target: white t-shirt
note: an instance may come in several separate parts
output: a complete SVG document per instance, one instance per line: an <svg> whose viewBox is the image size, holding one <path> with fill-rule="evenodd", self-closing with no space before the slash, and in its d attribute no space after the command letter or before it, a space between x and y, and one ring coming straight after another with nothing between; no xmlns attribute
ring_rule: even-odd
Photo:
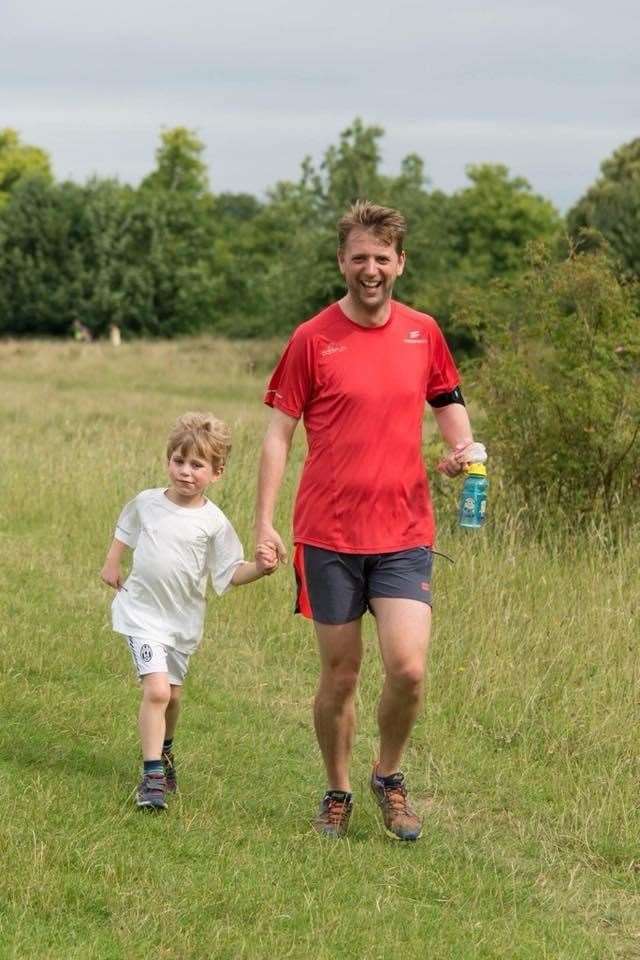
<svg viewBox="0 0 640 960"><path fill-rule="evenodd" d="M233 527L220 509L209 500L200 508L186 508L175 504L165 495L165 488L144 490L125 506L117 522L115 538L134 549L132 570L122 590L118 591L112 605L113 630L125 635L160 641L185 653L192 653L200 642L203 630L207 581L209 574L216 593L222 594L228 587L235 568L243 561L243 548Z"/></svg>

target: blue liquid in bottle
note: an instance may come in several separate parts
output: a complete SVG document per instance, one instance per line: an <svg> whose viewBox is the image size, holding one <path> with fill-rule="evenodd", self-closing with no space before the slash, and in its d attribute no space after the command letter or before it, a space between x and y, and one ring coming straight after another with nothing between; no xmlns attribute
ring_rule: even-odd
<svg viewBox="0 0 640 960"><path fill-rule="evenodd" d="M481 527L486 520L487 492L488 482L484 463L470 463L465 468L465 478L460 498L459 519L459 525L465 528L476 529Z"/></svg>

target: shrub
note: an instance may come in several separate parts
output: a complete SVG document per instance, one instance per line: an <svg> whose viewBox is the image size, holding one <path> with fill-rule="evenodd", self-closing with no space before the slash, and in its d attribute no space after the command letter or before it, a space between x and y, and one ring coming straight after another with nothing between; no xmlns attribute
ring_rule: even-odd
<svg viewBox="0 0 640 960"><path fill-rule="evenodd" d="M640 340L635 292L617 279L604 253L577 255L573 250L563 262L553 262L542 247L531 248L527 268L511 281L492 285L485 292L473 291L465 307L465 318L482 332L487 352L478 370L478 393L485 410L484 433L492 458L504 475L505 488L519 493L524 508L558 511L580 524L595 514L613 516L621 509L636 511L640 481Z"/></svg>

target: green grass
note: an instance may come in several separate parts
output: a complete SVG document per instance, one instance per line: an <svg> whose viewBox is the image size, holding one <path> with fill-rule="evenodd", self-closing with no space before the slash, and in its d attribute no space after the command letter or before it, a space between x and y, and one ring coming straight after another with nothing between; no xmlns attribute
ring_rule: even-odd
<svg viewBox="0 0 640 960"><path fill-rule="evenodd" d="M123 346L19 343L0 344L0 417L3 438L0 513L0 705L0 851L0 958L191 960L195 958L381 958L584 960L640 957L640 828L637 749L640 556L637 533L614 552L595 536L572 544L547 535L544 546L522 536L516 521L496 502L492 527L478 535L455 529L457 486L436 484L440 526L439 549L455 558L455 566L436 559L435 614L428 697L405 760L413 797L427 818L423 841L415 845L394 844L383 836L366 784L376 744L375 704L381 676L371 623L367 623L367 654L359 696L360 727L354 755L356 806L349 840L331 845L315 836L307 826L324 784L310 717L317 667L311 627L291 614L291 570L210 603L204 645L193 661L177 740L182 790L165 816L142 816L131 806L139 760L135 722L138 694L126 645L109 628L109 593L97 578L119 509L138 489L163 483L163 445L171 420L187 409L212 409L234 426L234 455L215 496L249 547L257 455L266 416L259 397L277 348L198 340ZM280 506L279 528L287 531L296 470L305 448L298 436Z"/></svg>

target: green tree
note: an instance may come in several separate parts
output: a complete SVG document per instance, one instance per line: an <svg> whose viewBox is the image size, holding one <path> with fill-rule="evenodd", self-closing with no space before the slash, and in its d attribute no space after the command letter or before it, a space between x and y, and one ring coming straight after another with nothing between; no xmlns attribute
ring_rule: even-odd
<svg viewBox="0 0 640 960"><path fill-rule="evenodd" d="M567 225L574 239L588 248L599 242L589 231L597 231L605 237L624 272L640 280L640 137L618 148L601 166L601 176L567 215Z"/></svg>
<svg viewBox="0 0 640 960"><path fill-rule="evenodd" d="M51 185L41 178L26 178L15 186L0 215L0 333L4 335L54 336L68 334L78 315L78 290L83 282L83 264L79 251L82 241L83 189L73 184Z"/></svg>
<svg viewBox="0 0 640 960"><path fill-rule="evenodd" d="M32 177L39 177L49 182L52 178L49 158L46 152L40 148L20 143L19 133L10 128L5 128L0 131L0 207L6 203L10 192L19 182Z"/></svg>
<svg viewBox="0 0 640 960"><path fill-rule="evenodd" d="M359 198L373 199L382 195L383 179L379 173L380 157L378 142L384 134L383 128L376 126L365 126L361 118L356 117L350 127L342 131L338 145L331 145L326 151L321 165L322 179L318 181L318 186L322 191L328 215L338 218L349 205Z"/></svg>
<svg viewBox="0 0 640 960"><path fill-rule="evenodd" d="M203 159L204 145L194 132L182 127L175 127L162 132L160 145L156 152L156 169L143 180L141 186L146 189L153 189L202 195L209 191L209 183L207 166Z"/></svg>
<svg viewBox="0 0 640 960"><path fill-rule="evenodd" d="M535 240L551 240L559 229L561 222L559 214L548 200L532 193L530 185L523 177L510 177L507 167L500 165L469 166L466 173L472 185L455 193L452 208L456 238L455 247L459 259L458 268L461 275L472 282L485 282L491 279L515 274L522 268L524 251L528 243Z"/></svg>

